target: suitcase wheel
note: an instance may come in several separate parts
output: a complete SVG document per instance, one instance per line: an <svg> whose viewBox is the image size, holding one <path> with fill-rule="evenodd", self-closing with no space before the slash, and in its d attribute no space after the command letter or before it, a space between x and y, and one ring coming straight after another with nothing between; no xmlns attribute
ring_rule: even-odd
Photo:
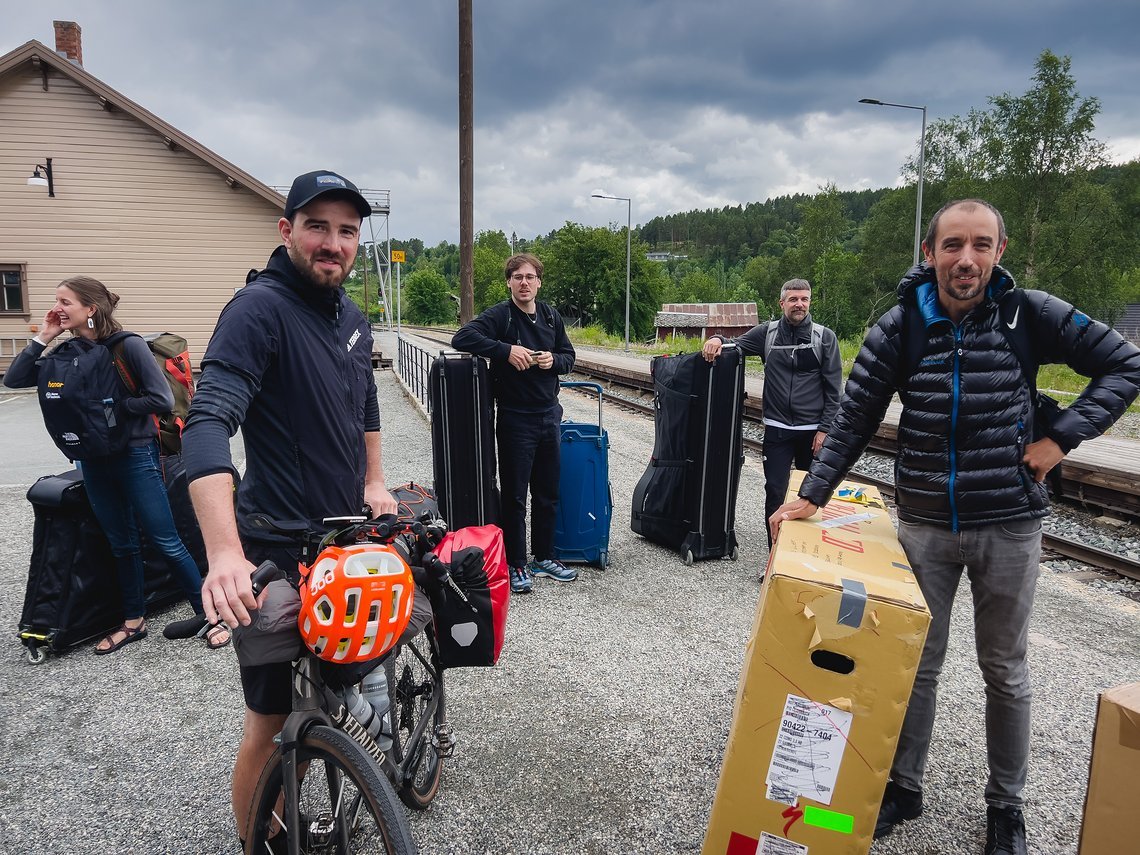
<svg viewBox="0 0 1140 855"><path fill-rule="evenodd" d="M601 551L599 557L599 564L602 569L608 568L609 564L609 560L608 551Z"/></svg>
<svg viewBox="0 0 1140 855"><path fill-rule="evenodd" d="M694 562L694 556L692 550L686 550L682 558L683 562L685 566L692 566Z"/></svg>
<svg viewBox="0 0 1140 855"><path fill-rule="evenodd" d="M34 644L27 644L26 656L30 664L37 665L42 664L47 658L47 647Z"/></svg>
<svg viewBox="0 0 1140 855"><path fill-rule="evenodd" d="M734 546L730 555L730 559L733 561L737 561L739 557L739 548L736 546Z"/></svg>

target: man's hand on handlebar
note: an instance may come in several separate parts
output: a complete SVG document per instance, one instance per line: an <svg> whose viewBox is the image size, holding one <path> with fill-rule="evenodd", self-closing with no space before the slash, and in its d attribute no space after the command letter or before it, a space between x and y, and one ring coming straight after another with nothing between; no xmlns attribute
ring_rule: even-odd
<svg viewBox="0 0 1140 855"><path fill-rule="evenodd" d="M257 601L252 589L250 577L256 568L242 554L236 554L212 557L208 575L204 581L201 592L204 612L210 622L224 621L231 629L241 625L248 626L251 621L250 610L258 608Z"/></svg>

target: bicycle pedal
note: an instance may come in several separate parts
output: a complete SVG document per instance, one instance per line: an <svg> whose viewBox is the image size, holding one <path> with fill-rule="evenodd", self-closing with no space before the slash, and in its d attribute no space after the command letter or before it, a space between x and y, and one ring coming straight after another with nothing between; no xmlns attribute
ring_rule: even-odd
<svg viewBox="0 0 1140 855"><path fill-rule="evenodd" d="M436 726L434 730L431 742L439 757L444 758L452 756L457 743L453 729L449 724L445 723Z"/></svg>

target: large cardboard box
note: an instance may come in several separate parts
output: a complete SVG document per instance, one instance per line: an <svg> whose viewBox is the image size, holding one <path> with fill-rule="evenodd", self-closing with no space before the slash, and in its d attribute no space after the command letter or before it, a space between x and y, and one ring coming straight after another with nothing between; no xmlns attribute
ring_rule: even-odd
<svg viewBox="0 0 1140 855"><path fill-rule="evenodd" d="M844 482L836 497L812 519L783 524L768 568L745 661L724 762L703 851L704 855L849 855L867 853L930 619L929 613L877 489ZM794 473L789 495L795 495L803 473Z"/></svg>
<svg viewBox="0 0 1140 855"><path fill-rule="evenodd" d="M1140 745L1140 681L1105 691L1099 698L1087 794L1079 848L1080 855L1119 855L1123 853L1140 851Z"/></svg>

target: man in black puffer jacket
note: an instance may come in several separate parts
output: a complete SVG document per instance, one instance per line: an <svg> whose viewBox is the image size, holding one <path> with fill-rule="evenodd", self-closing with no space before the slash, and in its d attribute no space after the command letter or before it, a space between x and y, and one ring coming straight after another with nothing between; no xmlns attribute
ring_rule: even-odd
<svg viewBox="0 0 1140 855"><path fill-rule="evenodd" d="M932 219L923 246L927 262L912 269L899 285L899 301L869 332L850 375L840 411L795 500L782 506L769 518L774 537L781 520L809 517L824 504L866 447L897 390L904 405L899 424L896 487L900 539L933 617L874 834L878 837L922 812L921 786L934 719L937 681L946 651L951 607L963 569L969 574L973 597L978 659L985 679L989 777L985 794L988 807L986 855L1027 852L1021 804L1030 744L1030 687L1026 656L1029 618L1039 566L1042 518L1049 512L1043 478L1080 442L1101 435L1127 408L1140 391L1140 351L1115 332L1061 300L1039 291L1017 292L1011 275L997 264L1007 244L1001 213L982 200L963 200L946 204ZM1026 325L1036 364L1063 362L1092 380L1076 401L1050 421L1041 440L1031 442L1035 377L1026 377L1010 339L1018 323ZM907 352L907 314L920 313L926 332L920 354ZM1018 299L1014 313L1002 312L1003 302Z"/></svg>

